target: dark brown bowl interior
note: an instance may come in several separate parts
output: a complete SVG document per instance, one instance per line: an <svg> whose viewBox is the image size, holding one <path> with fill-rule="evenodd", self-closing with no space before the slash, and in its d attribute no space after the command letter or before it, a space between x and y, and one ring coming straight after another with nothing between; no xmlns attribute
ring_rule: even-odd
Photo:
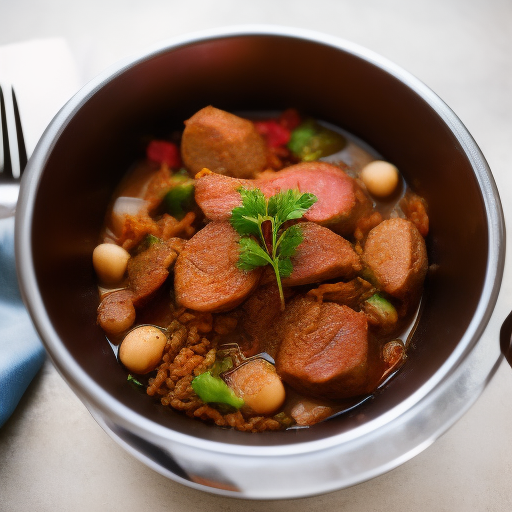
<svg viewBox="0 0 512 512"><path fill-rule="evenodd" d="M429 103L397 77L350 53L318 43L277 36L246 36L204 41L158 54L127 68L107 82L81 105L55 142L42 173L34 210L32 238L36 275L48 316L68 351L88 375L100 384L112 397L155 422L182 433L228 443L255 445L286 444L313 440L343 432L375 418L396 405L427 383L452 353L471 322L484 284L488 249L488 229L483 198L473 168L459 141ZM98 297L91 259L108 202L114 188L131 163L141 155L140 139L147 134L159 134L166 126L180 123L199 109L209 104L228 110L283 109L292 106L345 129L369 143L387 159L396 164L415 191L427 199L432 229L427 239L429 259L437 268L428 276L422 315L405 368L372 400L346 416L304 430L253 435L218 429L160 407L150 398L127 385L126 376L95 322Z"/></svg>

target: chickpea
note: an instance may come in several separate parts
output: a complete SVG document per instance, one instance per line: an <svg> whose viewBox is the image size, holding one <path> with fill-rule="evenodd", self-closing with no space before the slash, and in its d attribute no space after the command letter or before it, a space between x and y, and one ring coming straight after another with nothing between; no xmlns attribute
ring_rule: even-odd
<svg viewBox="0 0 512 512"><path fill-rule="evenodd" d="M128 370L138 374L145 374L155 369L160 362L167 342L167 337L161 329L153 326L145 325L134 329L129 332L120 345L119 353L119 357L122 363Z"/></svg>
<svg viewBox="0 0 512 512"><path fill-rule="evenodd" d="M243 399L246 405L252 409L255 413L265 415L271 414L277 411L283 405L285 398L285 389L273 365L262 359L256 359L240 366L228 377L228 383L235 393Z"/></svg>
<svg viewBox="0 0 512 512"><path fill-rule="evenodd" d="M387 161L376 160L365 165L360 174L361 179L370 193L377 197L386 197L390 195L396 190L399 180L399 173L397 167Z"/></svg>
<svg viewBox="0 0 512 512"><path fill-rule="evenodd" d="M117 245L109 243L104 243L97 246L93 252L93 266L101 282L107 285L115 285L121 282L125 273L130 255L125 249Z"/></svg>

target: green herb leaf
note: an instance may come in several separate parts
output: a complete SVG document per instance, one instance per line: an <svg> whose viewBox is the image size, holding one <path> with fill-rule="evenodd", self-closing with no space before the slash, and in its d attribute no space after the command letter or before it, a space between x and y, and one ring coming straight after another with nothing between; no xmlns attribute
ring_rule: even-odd
<svg viewBox="0 0 512 512"><path fill-rule="evenodd" d="M240 254L238 267L248 271L260 266L271 265L275 273L281 300L281 309L284 309L284 295L282 289L281 278L288 277L294 269L290 258L303 240L302 231L299 225L294 225L284 230L280 229L286 221L302 218L304 214L317 200L316 195L295 190L282 191L267 199L259 189L249 189L239 188L242 199L242 205L232 210L231 223L235 230L241 235L240 242Z"/></svg>
<svg viewBox="0 0 512 512"><path fill-rule="evenodd" d="M293 266L291 261L290 258L285 258L283 259L279 258L277 262L278 264L278 269L279 277L284 278L286 278L290 276L293 270Z"/></svg>
<svg viewBox="0 0 512 512"><path fill-rule="evenodd" d="M127 378L127 381L132 383L139 387L143 387L144 385L134 377L130 374L129 374Z"/></svg>
<svg viewBox="0 0 512 512"><path fill-rule="evenodd" d="M287 190L274 195L269 199L268 208L269 215L275 217L277 221L281 224L287 221L301 218L304 214L317 200L315 195L308 193L301 193L297 190Z"/></svg>
<svg viewBox="0 0 512 512"><path fill-rule="evenodd" d="M282 258L288 258L294 255L297 248L303 240L303 234L300 225L294 224L296 225L291 226L283 232L278 242L279 250L279 256Z"/></svg>
<svg viewBox="0 0 512 512"><path fill-rule="evenodd" d="M240 246L240 256L238 266L240 268L247 271L252 270L257 267L264 266L268 264L272 264L272 260L266 251L259 245L257 241L252 238L246 237L242 237L239 242Z"/></svg>
<svg viewBox="0 0 512 512"><path fill-rule="evenodd" d="M260 219L267 215L267 202L263 193L258 189L249 190L240 187L237 191L241 194L242 200L242 205L233 209L231 217L231 223L234 229L241 235L248 235L250 234L259 235L259 227L262 221Z"/></svg>

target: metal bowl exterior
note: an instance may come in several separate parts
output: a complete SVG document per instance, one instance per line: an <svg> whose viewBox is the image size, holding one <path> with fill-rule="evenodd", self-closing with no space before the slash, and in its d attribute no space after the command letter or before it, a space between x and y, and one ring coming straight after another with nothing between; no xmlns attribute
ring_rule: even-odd
<svg viewBox="0 0 512 512"><path fill-rule="evenodd" d="M504 224L499 197L489 168L476 144L454 113L425 85L389 61L354 44L319 34L288 28L259 26L223 29L186 36L165 43L104 73L85 87L60 111L45 133L29 163L20 196L16 222L16 248L19 279L25 303L55 365L101 426L118 442L139 459L162 474L189 486L221 494L245 498L268 499L308 496L346 487L374 477L412 458L448 429L476 400L500 362L499 344L492 337L482 336L496 303L504 265ZM115 96L120 96L119 105L112 104L113 115L128 125L130 117L122 98L136 88L143 98L151 78L138 77L137 70L143 69L147 77L172 54L193 49L198 57L226 60L226 66L251 58L259 46L269 43L286 52L309 49L319 58L325 53L326 62L336 55L365 72L385 89L405 91L403 100L429 114L433 128L449 139L446 151L456 144L456 155L462 155L468 175L468 193L477 196L475 233L484 233L485 240L475 261L480 265L471 316L449 351L440 355L423 380L414 382L406 393L397 387L414 379L406 374L395 385L396 401L377 396L374 403L347 418L324 425L311 432L289 431L276 436L237 434L187 423L181 418L161 419L158 412L144 413L146 404L132 405L122 390L119 395L105 386L103 373L95 376L85 348L70 349L68 320L57 320L59 306L66 310L66 296L54 298L44 277L46 269L52 271L52 249L42 248L41 217L49 207L48 189L63 181L61 193L72 187L89 187L80 167L75 181L60 169L87 157L84 148L70 144L77 123L83 124L88 110L99 111ZM95 243L89 234L102 218L104 207L91 208L91 200L103 205L117 177L113 177L97 195L89 195L81 204L92 227L84 230L84 235L70 247L63 243L56 253L72 267L74 259L84 262ZM378 145L380 140L377 129L366 131L356 109L348 102L342 107L352 124L349 130ZM315 114L322 108L307 96L313 82L290 87L291 105L303 104ZM184 57L175 61L181 73L190 77L184 88L192 89L189 95L197 94L202 70L189 71L194 65ZM432 240L433 260L450 257L445 234ZM90 304L92 277L83 263L77 286L85 282L81 297ZM85 306L72 320L90 329L90 312ZM432 297L442 294L444 276L432 277ZM266 91L254 104L263 108L273 92ZM216 100L230 104L229 92L218 90ZM400 159L400 148L389 148L390 159ZM397 119L407 120L407 109L397 109ZM59 219L57 210L45 220L49 225ZM381 118L385 121L388 110L396 107L383 105ZM58 233L49 228L49 237L55 245ZM329 89L324 93L335 102L335 92ZM142 100L135 115L147 108ZM418 365L426 358L419 348ZM425 177L417 182L428 189ZM427 297L425 319L431 308ZM110 357L104 368L114 368ZM389 131L400 129L391 121ZM175 81L179 82L182 75L176 71ZM276 105L287 100L278 96ZM73 222L82 221L77 214ZM172 86L172 77L165 82Z"/></svg>

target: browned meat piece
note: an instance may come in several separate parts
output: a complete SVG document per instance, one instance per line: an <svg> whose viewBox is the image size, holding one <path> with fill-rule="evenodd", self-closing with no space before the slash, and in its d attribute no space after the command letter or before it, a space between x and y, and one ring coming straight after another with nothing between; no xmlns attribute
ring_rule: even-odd
<svg viewBox="0 0 512 512"><path fill-rule="evenodd" d="M331 399L340 399L358 395L366 392L368 368L368 326L364 314L358 313L347 307L332 303L319 303L311 299L300 297L290 302L284 315L281 336L282 340L276 360L276 368L282 379L297 390L309 395Z"/></svg>
<svg viewBox="0 0 512 512"><path fill-rule="evenodd" d="M242 331L242 341L240 344L243 351L246 356L250 356L262 352L266 352L275 358L279 342L279 335L276 329L276 323L281 313L280 309L281 305L278 289L274 273L273 278L270 283L264 286L259 286L240 307L241 313L241 318L240 323Z"/></svg>
<svg viewBox="0 0 512 512"><path fill-rule="evenodd" d="M242 178L251 178L265 169L267 161L267 148L264 139L257 131L252 122L227 112L208 106L199 111L186 121L181 144L182 160L193 175L206 168L214 172Z"/></svg>
<svg viewBox="0 0 512 512"><path fill-rule="evenodd" d="M336 166L322 162L306 162L291 166L281 171L269 174L257 180L245 180L219 176L213 173L203 175L196 180L195 199L207 218L214 220L229 220L233 208L241 204L241 198L237 190L242 186L249 189L260 188L268 198L282 190L294 189L315 194L318 200L305 214L305 219L330 228L342 235L349 235L353 233L358 219L361 215L371 213L372 206L370 201L356 181Z"/></svg>
<svg viewBox="0 0 512 512"><path fill-rule="evenodd" d="M176 259L178 254L183 244L183 240L174 238L165 242L152 244L148 249L133 257L129 260L127 269L130 289L133 291L133 302L136 307L144 305L162 285L169 275L169 268Z"/></svg>
<svg viewBox="0 0 512 512"><path fill-rule="evenodd" d="M195 200L207 218L213 221L223 221L228 220L231 216L231 211L236 207L241 205L241 197L238 190L241 186L250 189L255 188L254 180L246 180L233 178L212 173L202 173L195 181Z"/></svg>
<svg viewBox="0 0 512 512"><path fill-rule="evenodd" d="M372 273L379 288L391 296L407 301L417 297L421 293L421 288L427 269L427 257L425 241L413 223L405 219L399 218L394 218L382 222L370 232L365 244L363 255L363 260Z"/></svg>
<svg viewBox="0 0 512 512"><path fill-rule="evenodd" d="M353 309L359 309L359 305L375 293L375 288L367 281L359 277L347 282L327 283L309 291L308 295L315 297L320 302L334 302L345 305Z"/></svg>
<svg viewBox="0 0 512 512"><path fill-rule="evenodd" d="M356 228L354 232L354 236L357 241L362 241L372 229L382 222L383 218L380 212L374 211L373 212L369 212L358 220L356 223Z"/></svg>
<svg viewBox="0 0 512 512"><path fill-rule="evenodd" d="M101 328L109 335L116 336L121 334L132 326L135 320L136 314L133 302L133 292L129 290L122 290L110 293L102 300L98 309L98 314L97 321Z"/></svg>
<svg viewBox="0 0 512 512"><path fill-rule="evenodd" d="M195 219L195 213L189 211L182 220L178 220L168 214L164 214L157 222L149 216L147 209L143 209L140 213L133 215L126 214L117 219L118 228L115 232L120 234L114 238L115 243L120 246L129 251L133 249L149 234L153 235L164 240L176 237L189 238L192 236L195 230L193 226Z"/></svg>
<svg viewBox="0 0 512 512"><path fill-rule="evenodd" d="M400 206L408 219L414 223L423 237L427 236L429 229L429 218L427 212L426 201L422 198L414 193L408 192L400 202Z"/></svg>
<svg viewBox="0 0 512 512"><path fill-rule="evenodd" d="M303 240L292 258L293 270L289 278L283 279L283 286L293 286L314 283L339 277L352 278L363 268L359 257L349 242L329 229L310 222L303 222L298 225L302 228Z"/></svg>
<svg viewBox="0 0 512 512"><path fill-rule="evenodd" d="M229 222L212 222L199 231L187 243L176 261L175 270L175 287L176 299L179 305L198 311L220 312L230 310L242 302L257 286L261 272L259 268L249 272L241 270L237 266L239 255L239 236L231 226Z"/></svg>

